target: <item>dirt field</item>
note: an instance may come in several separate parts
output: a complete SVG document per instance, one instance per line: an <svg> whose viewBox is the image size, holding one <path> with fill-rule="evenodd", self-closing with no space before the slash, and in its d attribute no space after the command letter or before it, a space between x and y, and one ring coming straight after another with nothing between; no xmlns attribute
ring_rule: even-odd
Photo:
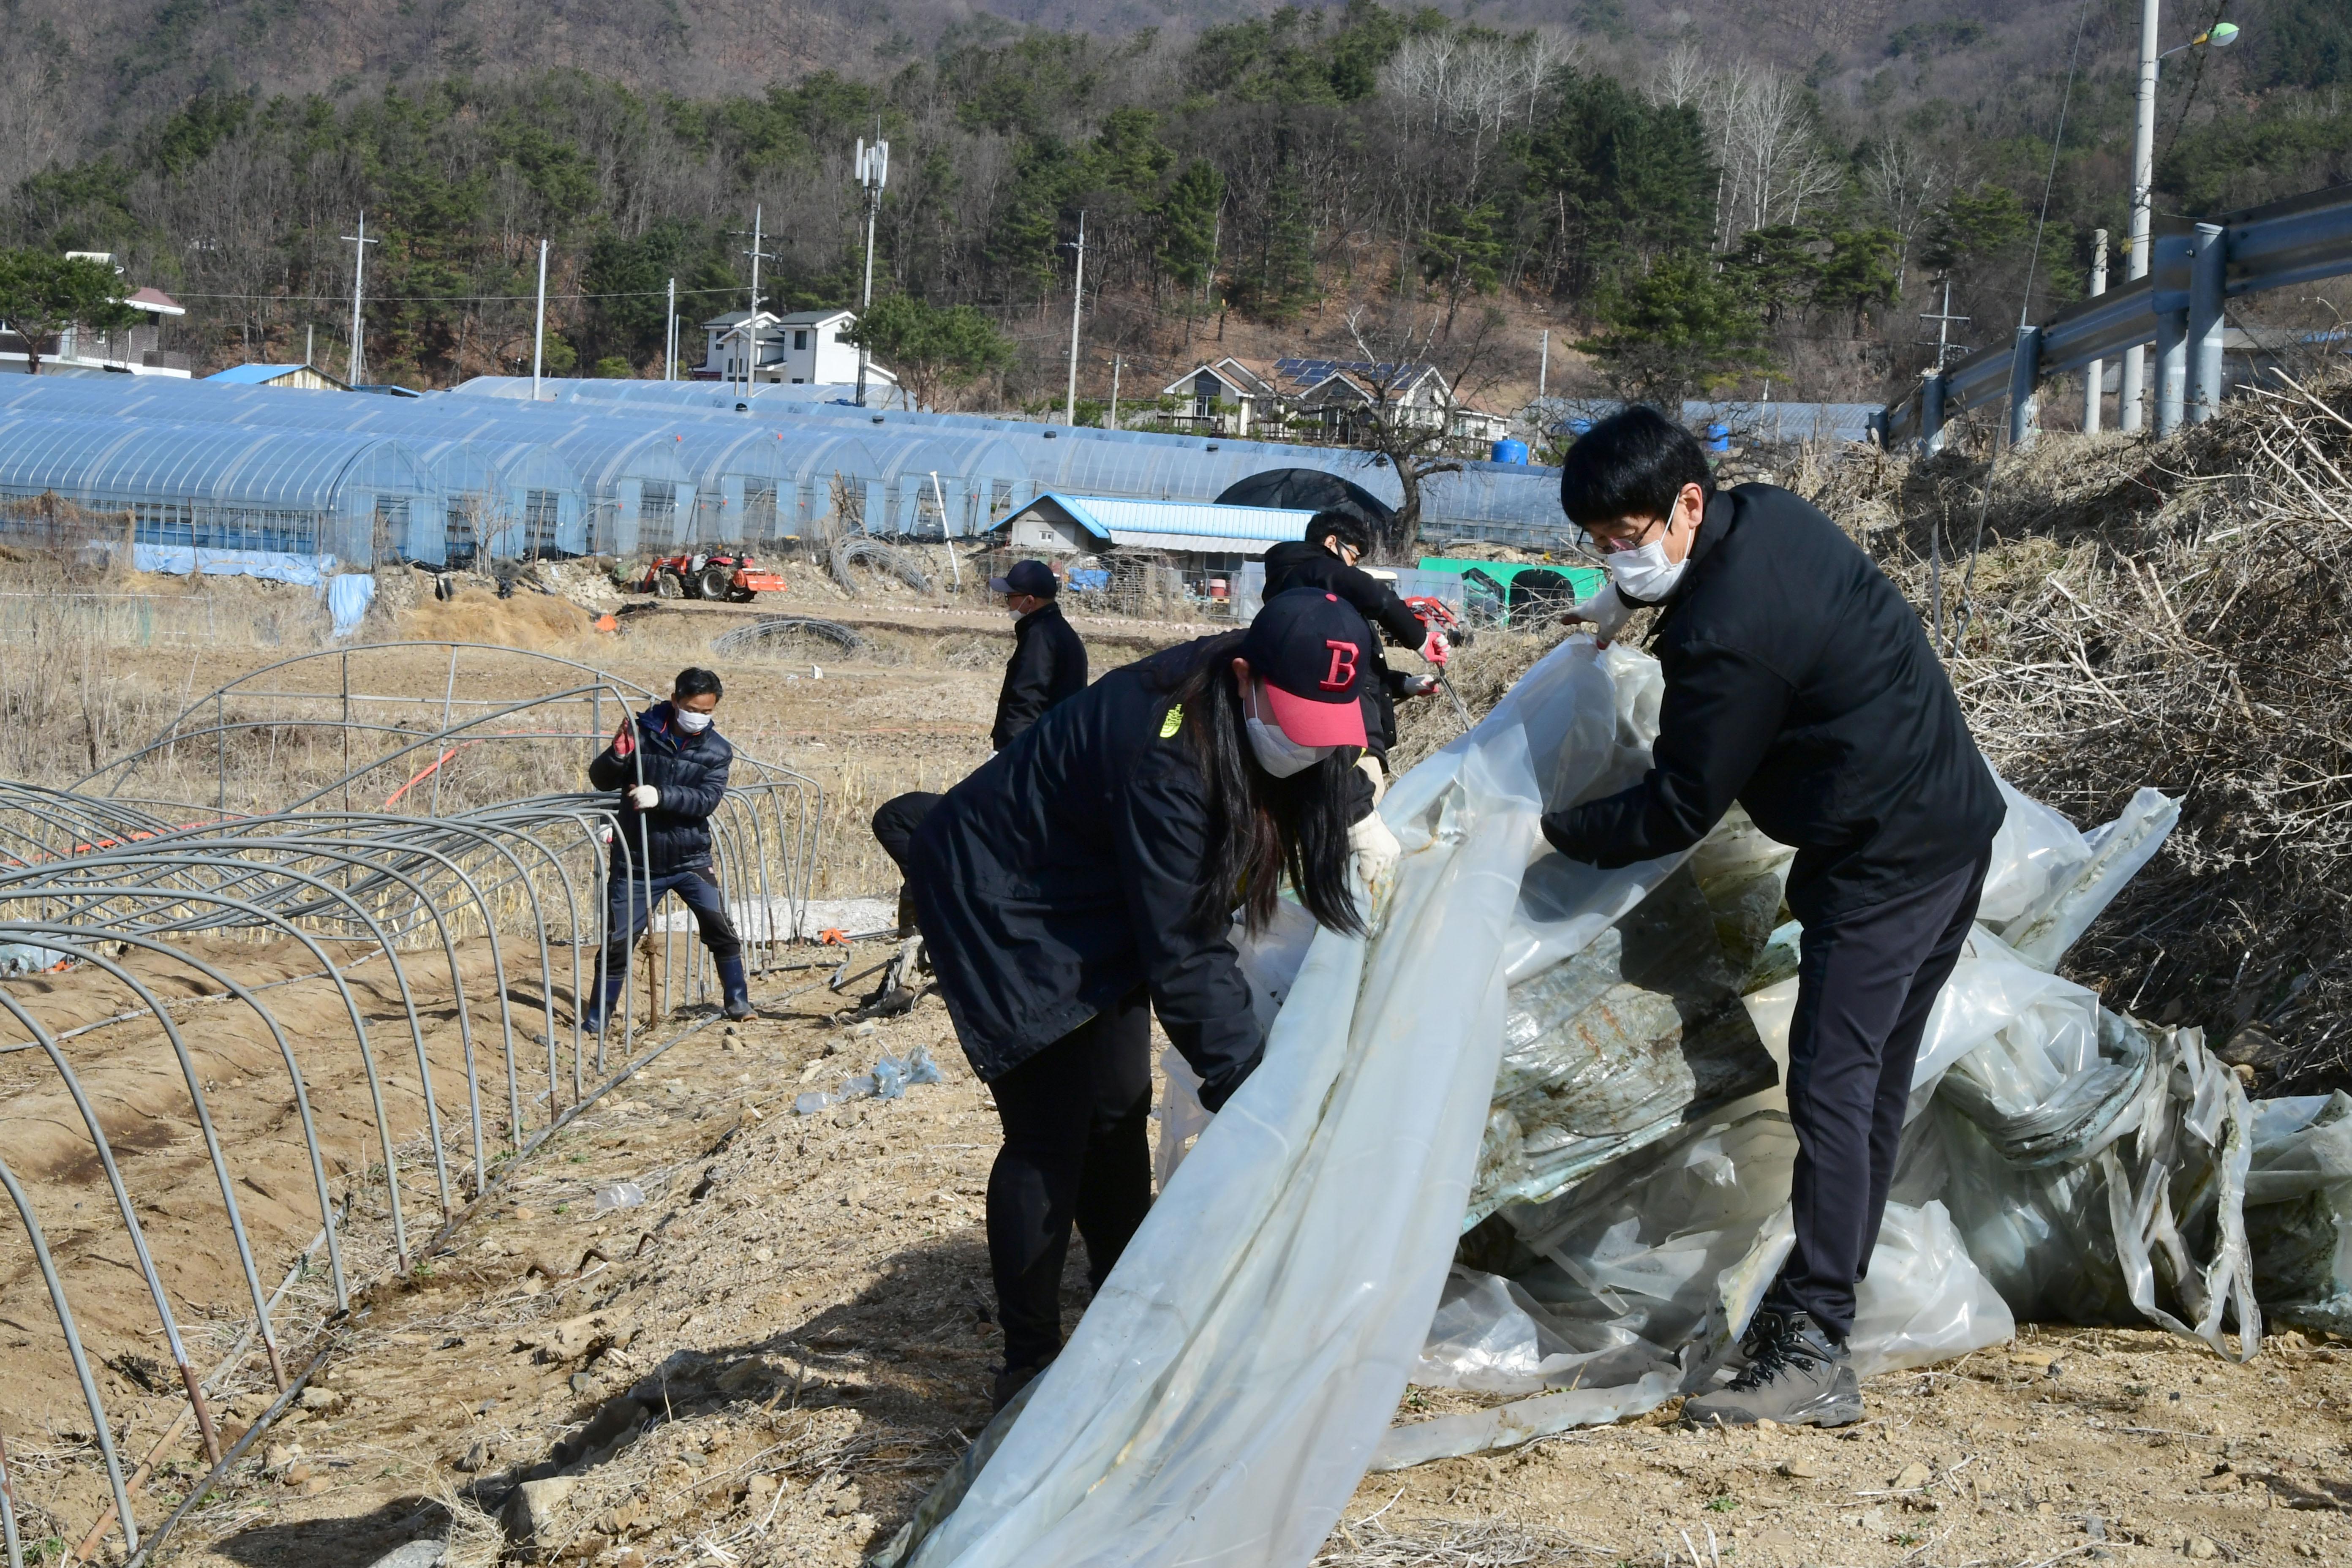
<svg viewBox="0 0 2352 1568"><path fill-rule="evenodd" d="M450 1537L455 1564L491 1563L508 1536L528 1558L607 1563L851 1563L886 1541L984 1419L996 1344L980 1216L997 1124L934 998L898 1021L842 1028L822 969L780 973L754 990L762 1016L737 1029L682 1013L661 1032L676 1043L515 1172L451 1244L358 1306L299 1405L171 1539L173 1563L365 1565L408 1540ZM1868 1425L1844 1432L1682 1433L1668 1409L1637 1422L1366 1480L1326 1550L1330 1563L2005 1564L2352 1561L2352 1350L2283 1337L2244 1367L2156 1331L2044 1329L1950 1366L1874 1380ZM889 896L896 883L864 825L875 805L905 788L944 788L981 762L1010 623L968 609L829 602L816 612L860 621L870 647L856 658L812 641L729 664L720 726L745 751L804 770L828 792L818 896ZM72 1043L153 1232L202 1366L227 1347L243 1286L206 1229L208 1166L133 1031L98 1029ZM0 1135L17 1171L58 1188L61 1249L133 1462L174 1414L138 1287L106 1247L77 1243L103 1192L26 1056L0 1056ZM9 1461L41 1506L26 1532L52 1560L104 1507L57 1366L38 1283L13 1271L0 1310L14 1354L0 1365ZM317 1227L267 1039L223 1010L189 1041L223 1128L255 1170L247 1216L274 1269ZM657 688L739 616L664 612L608 636L465 600L413 614L412 632L542 646ZM108 647L104 688L124 724L277 656L270 650L184 647ZM946 1080L800 1118L792 1100L923 1047ZM103 1019L121 1001L100 981L72 975L9 984L24 1005L62 1026ZM1171 623L1082 624L1102 668L1195 631ZM167 1447L139 1513L152 1527L205 1468L184 1435ZM318 1091L345 1170L367 1163L350 1082ZM1465 655L1460 683L1476 703L1527 651L1500 638ZM265 1380L251 1359L221 1404L226 1436L266 1408ZM245 946L230 955L251 979L297 973L294 957ZM417 1078L388 1067L396 1125L415 1121ZM1461 1394L1412 1392L1400 1420L1464 1407ZM1445 739L1450 721L1426 704L1408 735L1420 747ZM1066 1308L1084 1310L1083 1261L1073 1257ZM320 1002L296 985L283 993L288 1017ZM865 943L850 973L886 955ZM621 1183L644 1201L608 1206Z"/></svg>

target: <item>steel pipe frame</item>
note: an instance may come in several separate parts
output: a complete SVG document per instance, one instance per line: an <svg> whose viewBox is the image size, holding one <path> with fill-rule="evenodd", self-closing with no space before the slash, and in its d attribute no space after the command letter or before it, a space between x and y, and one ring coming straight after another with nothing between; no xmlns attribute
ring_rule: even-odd
<svg viewBox="0 0 2352 1568"><path fill-rule="evenodd" d="M127 802L35 786L0 785L0 807L16 805L33 824L65 826L69 835L18 831L11 813L0 812L0 828L28 850L9 874L0 872L0 900L63 902L103 917L123 900L140 900L143 910L121 911L157 931L256 925L291 936L305 945L320 969L275 984L327 976L335 984L354 1029L373 1105L399 1267L410 1256L398 1201L398 1165L367 1030L344 974L381 952L394 974L420 1059L420 1084L445 1198L442 1237L468 1215L449 1205L430 1064L398 943L432 920L451 966L454 993L464 1008L464 980L437 884L456 883L481 914L500 989L504 1054L512 1070L512 1012L497 932L499 901L520 893L536 930L551 1073L551 1120L517 1151L525 1159L608 1088L581 1096L582 1037L574 1006L573 1105L560 1110L554 1046L552 957L548 950L547 901L512 837L526 839L530 858L562 883L573 956L573 996L580 997L581 910L569 857L541 836L551 829L575 834L609 882L604 846L617 823L610 796L560 797L506 803L457 817L424 822L383 813L288 813L178 824ZM730 789L715 824L720 884L746 907L756 965L764 972L814 889L813 840L823 821L823 793L803 774L746 757L754 777ZM128 934L116 927L37 919L0 927L50 939L71 957L98 959L83 942L120 939L186 963L262 1016L287 1063L321 1206L321 1234L310 1247L327 1246L338 1310L350 1302L337 1224L299 1064L279 1024L249 987L149 933ZM354 925L368 943L373 952L343 964L295 921L318 917ZM196 1076L175 1023L160 999L118 965L98 960L115 977L131 985L167 1030L186 1077ZM372 915L360 896L397 886L407 912ZM304 861L343 866L360 877L355 886L340 888L299 868ZM110 1447L110 1467L126 1540L136 1541L135 1527ZM625 1034L623 1080L686 1036L680 1035L639 1059ZM483 853L508 874L468 870L460 857ZM274 1342L267 1309L273 1296L258 1301L255 1326ZM597 708L607 691L628 711L628 697L605 684L591 696ZM140 805L203 816L205 808L155 801ZM201 1121L210 1126L200 1082L191 1081ZM517 1095L509 1089L517 1134L524 1124ZM774 853L784 856L783 880L775 881ZM478 1156L477 1205L487 1187ZM212 1134L216 1176L226 1168ZM40 1025L26 1014L22 1019L39 1039ZM223 887L252 891L250 899L231 896ZM59 1282L55 1304L69 1314ZM130 873L125 882L108 879L111 870Z"/></svg>
<svg viewBox="0 0 2352 1568"><path fill-rule="evenodd" d="M0 988L0 1007L28 1030L58 1072L86 1127L131 1240L138 1270L147 1283L170 1352L194 1408L208 1456L216 1459L220 1451L216 1434L172 1309L103 1128L76 1074L47 1031L4 988Z"/></svg>
<svg viewBox="0 0 2352 1568"><path fill-rule="evenodd" d="M149 987L118 962L45 929L44 943L92 963L131 991L161 1025L182 1070L209 1161L215 1175L273 1376L281 1388L286 1376L276 1339L268 1321L267 1303L228 1169L194 1063L174 1019ZM63 1063L53 1037L38 1029L54 1061ZM217 1458L217 1437L206 1427L208 1442ZM29 1019L11 1001L7 1005L21 1022ZM200 1420L209 1414L198 1406Z"/></svg>
<svg viewBox="0 0 2352 1568"><path fill-rule="evenodd" d="M16 1207L48 1291L92 1420L93 1434L101 1452L128 1552L139 1550L136 1528L111 1432L67 1297L33 1206L5 1157L0 1157L0 1181ZM23 1568L15 1541L10 1540L11 1568Z"/></svg>
<svg viewBox="0 0 2352 1568"><path fill-rule="evenodd" d="M252 991L232 976L175 945L142 935L127 935L115 931L90 931L79 927L29 926L20 922L0 922L0 932L28 931L41 934L117 942L137 946L184 963L244 1003L263 1021L278 1046L289 1072L311 1169L338 1310L348 1310L349 1301L327 1180L306 1085L290 1041L279 1023ZM282 1390L286 1382L273 1349L273 1370Z"/></svg>
<svg viewBox="0 0 2352 1568"><path fill-rule="evenodd" d="M389 959L409 1024L420 1075L420 1093L425 1104L439 1194L445 1213L454 1209L442 1139L437 1104L432 1094L430 1067L412 987L390 938L352 896L318 878L280 866L273 868L278 876L309 883L333 899L345 902ZM425 901L442 938L454 991L463 994L462 973L439 908ZM224 857L174 856L139 856L142 863L150 866L237 864ZM359 856L307 847L305 851L327 858L362 859ZM388 1169L388 1183L393 1190L395 1232L401 1232L395 1186ZM473 1086L470 1050L467 1052L469 1089ZM145 930L172 930L184 927L149 925ZM198 896L184 889L173 900ZM465 1038L463 1005L460 1001L461 1038ZM0 897L10 889L0 883Z"/></svg>
<svg viewBox="0 0 2352 1568"><path fill-rule="evenodd" d="M356 649L325 649L297 655L263 666L192 700L148 745L111 760L77 780L70 787L76 790L119 768L127 768L163 744L171 742L181 720L210 704L218 708L239 688L268 674L322 658L340 658L348 671L348 658ZM368 645L368 651L386 653L424 648L479 651L562 666L589 673L601 684L628 686L648 700L658 700L651 691L581 662L534 651L478 643L422 640ZM345 689L339 693L319 693L319 700L350 696L346 677ZM120 783L109 795L119 795Z"/></svg>
<svg viewBox="0 0 2352 1568"><path fill-rule="evenodd" d="M396 1171L380 1081L363 1017L342 973L313 938L281 917L257 905L218 895L178 889L133 888L121 890L132 893L151 892L177 899L206 900L240 910L265 924L273 925L309 947L341 995L353 1029L376 1118L380 1148L385 1158L390 1206L397 1255L405 1268L407 1251L398 1203ZM390 959L397 972L397 958ZM0 990L0 999L8 995Z"/></svg>

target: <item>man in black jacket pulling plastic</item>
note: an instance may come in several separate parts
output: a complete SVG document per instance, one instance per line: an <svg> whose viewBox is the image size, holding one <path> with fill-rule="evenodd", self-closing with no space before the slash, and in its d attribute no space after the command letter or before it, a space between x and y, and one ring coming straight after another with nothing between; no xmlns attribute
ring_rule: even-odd
<svg viewBox="0 0 2352 1568"><path fill-rule="evenodd" d="M1009 610L1016 616L1014 649L1007 664L992 734L992 748L1001 752L1054 706L1087 688L1087 657L1082 639L1063 616L1057 602L1059 582L1045 562L1026 560L1015 563L1004 575L990 579L991 591L1006 595Z"/></svg>
<svg viewBox="0 0 2352 1568"><path fill-rule="evenodd" d="M1544 817L1544 835L1565 856L1610 868L1687 850L1738 801L1764 833L1796 848L1786 900L1803 929L1786 1090L1800 1148L1791 1182L1796 1243L1742 1342L1749 1363L1732 1384L1685 1404L1687 1422L1843 1425L1861 1419L1862 1403L1846 1349L1858 1283L1874 1247L1899 1147L1913 1068L1928 1016L1968 934L2005 806L1916 613L1855 544L1813 506L1779 487L1748 484L1717 494L1698 442L1655 410L1637 405L1598 424L1569 450L1561 473L1562 508L1605 554L1614 593L1626 606L1661 609L1653 646L1666 681L1651 769L1637 786Z"/></svg>
<svg viewBox="0 0 2352 1568"><path fill-rule="evenodd" d="M1275 544L1265 554L1265 597L1304 586L1332 594L1356 610L1366 621L1367 646L1375 650L1361 696L1367 731L1367 750L1382 770L1396 739L1395 698L1429 696L1437 689L1436 677L1392 670L1380 655L1381 631L1396 645L1415 649L1432 666L1442 670L1449 654L1444 635L1423 622L1389 584L1357 565L1370 545L1370 531L1364 518L1350 509L1328 509L1310 518L1303 540Z"/></svg>
<svg viewBox="0 0 2352 1568"><path fill-rule="evenodd" d="M712 859L709 820L723 801L732 758L731 747L713 726L712 715L724 689L716 672L690 667L677 673L672 698L623 722L611 745L590 763L592 785L623 795L608 877L606 941L599 960L597 986L581 1017L583 1028L601 1031L620 1000L629 949L666 895L675 892L694 914L721 980L725 1016L742 1019L752 1015L740 940L731 922Z"/></svg>

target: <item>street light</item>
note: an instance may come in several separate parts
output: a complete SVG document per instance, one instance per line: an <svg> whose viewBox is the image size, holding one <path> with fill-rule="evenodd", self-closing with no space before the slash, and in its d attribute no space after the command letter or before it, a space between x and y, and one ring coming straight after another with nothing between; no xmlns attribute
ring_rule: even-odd
<svg viewBox="0 0 2352 1568"><path fill-rule="evenodd" d="M2137 280L2149 272L2152 221L2152 183L2158 74L2161 59L2194 47L2226 47L2236 42L2241 30L2234 23L2220 22L2173 50L2158 51L2161 0L2144 0L2134 151L2134 171L2126 263L2126 279ZM2124 431L2136 432L2143 428L2146 347L2137 344L2126 351L2119 390L2119 421Z"/></svg>
<svg viewBox="0 0 2352 1568"><path fill-rule="evenodd" d="M2193 47L2207 47L2218 48L2229 47L2236 41L2240 33L2238 26L2232 23L2221 22L2180 46L2164 52L2159 58L2164 58Z"/></svg>

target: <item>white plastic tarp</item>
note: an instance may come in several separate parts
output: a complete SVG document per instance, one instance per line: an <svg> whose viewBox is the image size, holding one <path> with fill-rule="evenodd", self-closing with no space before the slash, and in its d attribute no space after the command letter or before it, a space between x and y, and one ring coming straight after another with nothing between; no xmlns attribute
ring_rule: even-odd
<svg viewBox="0 0 2352 1568"><path fill-rule="evenodd" d="M1577 640L1543 659L1475 731L1396 783L1381 809L1405 847L1380 929L1369 942L1317 932L1271 1034L1264 1064L1200 1136L1062 1352L954 1511L915 1552L921 1568L1074 1564L1300 1564L1311 1560L1372 1459L1421 1352L1450 1263L1498 1058L1506 952L1571 951L1629 910L1670 864L1581 877L1522 922L1517 897L1543 812L1638 775L1649 736L1620 718L1655 698L1655 668L1639 655Z"/></svg>
<svg viewBox="0 0 2352 1568"><path fill-rule="evenodd" d="M320 589L335 566L335 556L142 543L132 545L132 563L137 571L182 575L241 575Z"/></svg>
<svg viewBox="0 0 2352 1568"><path fill-rule="evenodd" d="M1310 1561L1362 1474L1622 1417L1708 1383L1791 1244L1786 1198L1794 1142L1777 1086L1675 1126L1631 1128L1623 1152L1542 1203L1511 1201L1497 1211L1538 1264L1508 1280L1451 1268L1497 1079L1506 989L1580 953L1670 877L1682 857L1608 872L1543 852L1540 812L1625 787L1646 770L1661 683L1652 660L1576 638L1540 662L1475 731L1397 782L1381 810L1407 850L1370 944L1314 931L1295 971L1298 919L1241 949L1262 1010L1278 1005L1263 1068L1206 1127L1172 1063L1159 1158L1163 1194L1058 1361L957 1472L970 1491L927 1503L910 1560L923 1568L1057 1563L1293 1565ZM2155 1039L2050 969L2162 839L2178 808L2145 790L2116 822L2088 836L2013 791L1971 943L1932 1016L1914 1086L1912 1138L1863 1297L1855 1340L1865 1368L1916 1365L2007 1339L2036 1281L2070 1268L2095 1280L2099 1321L2155 1321L2221 1346L2225 1306L2260 1340L2239 1205L2251 1142L2244 1097L2189 1029ZM1783 867L1769 842L1734 822L1690 859L1724 926L1769 926ZM1398 1400L1411 1377L1535 1394L1496 1408L1389 1428ZM1746 1004L1761 1041L1783 1063L1795 983L1757 980ZM1790 972L1797 931L1729 956L1759 976ZM2158 1301L2151 1264L2161 1255L2171 1298Z"/></svg>

